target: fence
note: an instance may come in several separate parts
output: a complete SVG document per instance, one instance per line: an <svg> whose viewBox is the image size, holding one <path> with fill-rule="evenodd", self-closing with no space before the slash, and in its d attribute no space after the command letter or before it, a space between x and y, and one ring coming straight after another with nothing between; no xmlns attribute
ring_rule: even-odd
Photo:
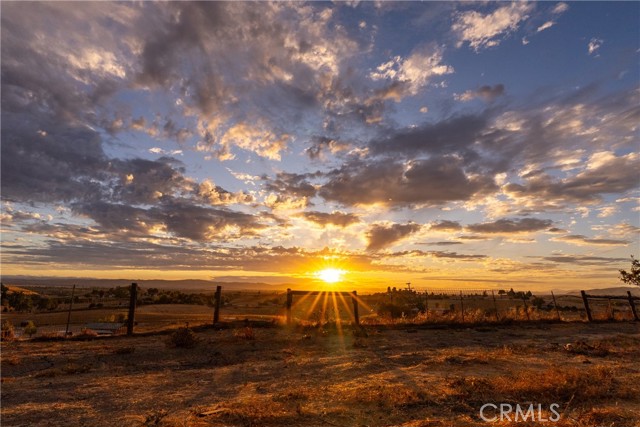
<svg viewBox="0 0 640 427"><path fill-rule="evenodd" d="M599 302L606 301L606 318L602 320L611 320L616 318L616 311L621 312L620 308L628 305L631 311L634 320L638 321L639 320L635 304L635 301L640 301L640 298L632 296L631 292L627 290L627 296L595 295L588 295L585 291L581 291L581 295L587 316L589 321L594 321L594 312L593 314L594 303L590 304L590 300L601 301ZM619 304L620 300L627 301L621 304Z"/></svg>
<svg viewBox="0 0 640 427"><path fill-rule="evenodd" d="M108 334L158 331L188 324L193 326L248 319L281 322L288 324L306 322L320 324L328 322L362 324L375 324L391 322L427 323L432 322L498 322L512 320L539 320L543 319L563 321L624 320L639 320L635 302L640 299L628 292L626 296L590 295L583 291L579 295L573 294L535 296L529 293L474 289L425 289L418 291L414 289L389 290L385 293L360 294L356 292L304 291L287 289L287 291L223 291L221 286L203 293L186 293L175 290L142 289L135 282L129 286L121 286L109 289L74 287L49 287L42 290L39 297L32 300L28 310L4 312L2 318L13 322L16 336L45 335L74 336L90 330L100 334ZM28 321L35 323L37 329L28 328Z"/></svg>

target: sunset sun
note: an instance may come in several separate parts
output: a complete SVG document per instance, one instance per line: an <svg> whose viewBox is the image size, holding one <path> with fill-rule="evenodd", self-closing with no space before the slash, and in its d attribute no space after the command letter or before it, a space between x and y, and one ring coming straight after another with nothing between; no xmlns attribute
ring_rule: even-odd
<svg viewBox="0 0 640 427"><path fill-rule="evenodd" d="M340 281L345 271L341 270L332 268L328 268L318 272L316 276L325 282L331 284L336 283Z"/></svg>

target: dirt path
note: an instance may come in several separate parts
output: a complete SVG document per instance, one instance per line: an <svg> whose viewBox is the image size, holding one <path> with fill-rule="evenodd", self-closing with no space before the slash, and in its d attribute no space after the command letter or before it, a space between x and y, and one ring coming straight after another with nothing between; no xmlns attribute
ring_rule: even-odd
<svg viewBox="0 0 640 427"><path fill-rule="evenodd" d="M83 342L11 342L2 344L2 426L257 426L476 426L485 424L479 417L479 408L486 402L557 404L563 409L562 419L555 426L640 426L640 372L637 362L640 357L640 325L636 323L572 324L485 327L467 329L381 330L369 327L367 336L356 336L348 327L342 335L317 330L253 329L254 339L242 329L208 330L196 333L202 341L193 349L166 347L167 336L125 337ZM531 425L506 421L490 425Z"/></svg>

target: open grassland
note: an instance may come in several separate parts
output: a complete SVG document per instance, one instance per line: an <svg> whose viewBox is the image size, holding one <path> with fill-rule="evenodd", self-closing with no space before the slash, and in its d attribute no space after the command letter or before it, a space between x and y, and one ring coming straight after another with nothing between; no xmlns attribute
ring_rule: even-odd
<svg viewBox="0 0 640 427"><path fill-rule="evenodd" d="M492 327L424 329L407 327L367 327L364 334L344 326L340 334L337 328L246 328L208 329L195 332L199 343L190 349L167 346L168 335L118 337L88 341L10 342L2 343L2 426L234 426L484 426L478 411L484 403L560 405L561 421L545 425L566 426L640 426L640 324L631 322L590 324L583 323L506 325ZM505 426L532 426L541 424L503 421L490 425Z"/></svg>

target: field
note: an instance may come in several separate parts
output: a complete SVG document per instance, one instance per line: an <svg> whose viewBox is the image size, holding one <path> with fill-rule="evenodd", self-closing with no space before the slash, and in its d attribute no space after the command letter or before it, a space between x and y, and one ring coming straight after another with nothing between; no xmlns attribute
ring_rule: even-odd
<svg viewBox="0 0 640 427"><path fill-rule="evenodd" d="M640 351L640 325L636 322L586 323L551 323L537 322L475 327L395 325L369 326L359 333L344 325L341 333L334 327L244 327L241 322L221 329L205 328L195 331L199 341L194 348L176 348L167 345L169 333L129 337L122 336L88 341L15 341L2 343L2 426L404 426L456 427L484 425L478 414L482 404L543 405L541 414L549 418L548 405L557 403L561 417L558 423L499 421L490 425L507 426L640 426L640 369L637 364Z"/></svg>

